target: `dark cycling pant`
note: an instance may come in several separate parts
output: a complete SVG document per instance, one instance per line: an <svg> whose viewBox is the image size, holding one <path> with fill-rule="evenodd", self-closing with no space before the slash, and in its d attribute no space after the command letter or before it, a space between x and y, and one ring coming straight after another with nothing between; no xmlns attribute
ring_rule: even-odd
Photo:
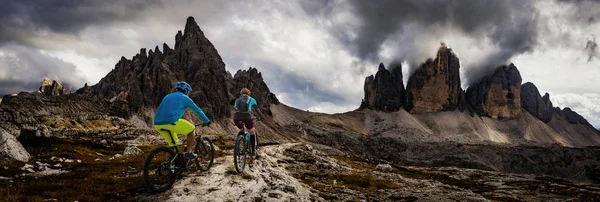
<svg viewBox="0 0 600 202"><path fill-rule="evenodd" d="M234 119L234 122L237 127L241 130L242 130L244 125L247 127L245 128L249 130L253 128L254 128L254 123L253 119Z"/></svg>

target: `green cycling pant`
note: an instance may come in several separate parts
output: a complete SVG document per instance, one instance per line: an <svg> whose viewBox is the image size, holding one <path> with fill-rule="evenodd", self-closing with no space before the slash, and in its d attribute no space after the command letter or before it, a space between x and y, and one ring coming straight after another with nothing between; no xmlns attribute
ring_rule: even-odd
<svg viewBox="0 0 600 202"><path fill-rule="evenodd" d="M177 136L177 134L184 134L186 135L190 133L194 130L195 126L189 122L183 119L179 119L179 120L171 124L157 125L155 125L155 129L165 138L168 143L169 146L175 146L179 144L179 140ZM168 131L170 131L172 133L168 134L170 133ZM169 130L165 131L163 130Z"/></svg>

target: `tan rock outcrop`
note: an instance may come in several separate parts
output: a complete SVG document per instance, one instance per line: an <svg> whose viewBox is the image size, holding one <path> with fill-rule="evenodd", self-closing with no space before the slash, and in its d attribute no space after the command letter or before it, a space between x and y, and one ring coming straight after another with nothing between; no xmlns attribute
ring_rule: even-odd
<svg viewBox="0 0 600 202"><path fill-rule="evenodd" d="M450 48L442 45L437 52L437 56L434 60L429 59L418 68L410 78L407 84L405 109L409 112L415 114L455 110L457 108L461 91L461 86L459 70L460 67L459 60Z"/></svg>

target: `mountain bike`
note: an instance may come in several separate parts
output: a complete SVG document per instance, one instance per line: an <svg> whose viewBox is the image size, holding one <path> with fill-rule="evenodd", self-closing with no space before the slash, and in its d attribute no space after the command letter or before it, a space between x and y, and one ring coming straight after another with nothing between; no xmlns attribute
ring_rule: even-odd
<svg viewBox="0 0 600 202"><path fill-rule="evenodd" d="M251 153L253 154L253 159L257 158L258 144L258 135L255 130L254 141L249 141L251 140L251 136L246 127L244 125L244 133L238 133L235 143L234 150L234 165L237 172L240 173L244 171L248 154ZM249 151L252 147L250 146L255 146L253 151Z"/></svg>
<svg viewBox="0 0 600 202"><path fill-rule="evenodd" d="M186 172L193 172L197 170L205 171L209 170L213 163L215 154L214 151L214 146L211 140L207 137L200 137L195 130L194 135L196 143L195 146L195 152L198 156L197 158L191 159L186 158L184 153L187 149L186 139L181 143L185 145L184 150L180 152L177 146L167 147L169 146L162 146L155 149L149 154L145 162L143 172L143 178L148 189L152 192L161 192L171 188L181 173ZM194 125L204 127L204 124L196 124ZM171 135L171 131L163 129L165 131L169 132Z"/></svg>

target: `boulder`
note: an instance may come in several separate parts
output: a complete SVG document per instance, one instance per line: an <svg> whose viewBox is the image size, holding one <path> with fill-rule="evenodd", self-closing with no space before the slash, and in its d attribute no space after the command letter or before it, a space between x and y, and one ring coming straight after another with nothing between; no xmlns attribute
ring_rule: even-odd
<svg viewBox="0 0 600 202"><path fill-rule="evenodd" d="M10 134L4 129L0 128L0 163L22 162L26 162L30 160L30 155L16 138L16 137Z"/></svg>
<svg viewBox="0 0 600 202"><path fill-rule="evenodd" d="M386 69L382 63L380 63L379 68L376 74L366 77L364 87L364 91L365 95L360 107L362 109L367 108L391 112L400 110L404 103L404 88L402 74L402 69L401 65L396 66L390 71Z"/></svg>
<svg viewBox="0 0 600 202"><path fill-rule="evenodd" d="M405 108L408 112L416 114L445 111L452 111L456 109L459 103L459 98L461 90L461 84L459 70L460 67L459 60L450 48L443 45L438 50L436 59L429 59L418 67L408 81L406 89L406 97Z"/></svg>
<svg viewBox="0 0 600 202"><path fill-rule="evenodd" d="M391 172L392 170L392 166L388 164L378 164L375 169L380 171L387 172Z"/></svg>
<svg viewBox="0 0 600 202"><path fill-rule="evenodd" d="M515 118L520 116L522 111L521 106L520 94L521 88L521 78L520 73L514 64L509 64L511 65L497 67L491 75L487 75L478 82L468 88L466 94L469 103L476 113L483 116L488 116L494 118Z"/></svg>
<svg viewBox="0 0 600 202"><path fill-rule="evenodd" d="M131 156L143 154L144 152L140 149L134 146L133 146L129 145L131 146L126 147L123 153L123 156Z"/></svg>

